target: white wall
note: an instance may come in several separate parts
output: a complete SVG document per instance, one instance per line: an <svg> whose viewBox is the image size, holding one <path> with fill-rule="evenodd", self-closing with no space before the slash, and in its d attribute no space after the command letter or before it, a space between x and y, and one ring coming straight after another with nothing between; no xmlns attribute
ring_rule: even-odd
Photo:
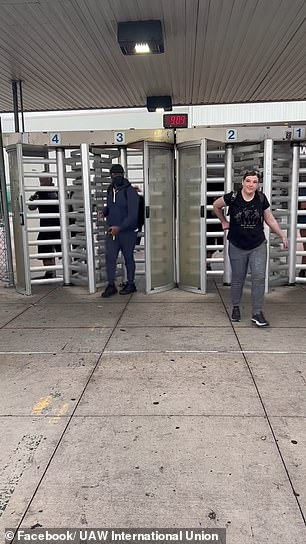
<svg viewBox="0 0 306 544"><path fill-rule="evenodd" d="M146 108L139 108L137 109L99 110L87 110L63 112L52 112L30 113L25 113L25 132L41 132L45 131L50 132L104 130L127 130L132 128L137 129L158 129L163 127L163 114L159 112L148 112ZM1 114L3 133L14 132L13 114ZM189 112L189 107L172 109L176 112Z"/></svg>
<svg viewBox="0 0 306 544"><path fill-rule="evenodd" d="M25 132L44 132L106 130L151 129L163 128L162 113L149 113L145 107L136 109L98 110L88 110L61 112L25 113ZM173 112L187 112L189 116L189 127L198 126L223 126L269 124L279 124L292 123L306 125L306 101L296 102L249 104L198 106L173 108ZM14 132L13 114L1 114L3 133Z"/></svg>

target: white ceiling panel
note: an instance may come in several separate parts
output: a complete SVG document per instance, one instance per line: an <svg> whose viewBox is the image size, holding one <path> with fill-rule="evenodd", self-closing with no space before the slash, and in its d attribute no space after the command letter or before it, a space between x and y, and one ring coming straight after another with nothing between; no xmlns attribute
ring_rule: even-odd
<svg viewBox="0 0 306 544"><path fill-rule="evenodd" d="M171 95L174 105L218 104L263 101L301 100L306 99L306 0L0 0L0 112L13 111L11 81L15 79L23 81L24 111L54 110L145 106L147 95ZM164 33L165 54L137 57L123 55L117 42L117 22L148 19L161 19Z"/></svg>

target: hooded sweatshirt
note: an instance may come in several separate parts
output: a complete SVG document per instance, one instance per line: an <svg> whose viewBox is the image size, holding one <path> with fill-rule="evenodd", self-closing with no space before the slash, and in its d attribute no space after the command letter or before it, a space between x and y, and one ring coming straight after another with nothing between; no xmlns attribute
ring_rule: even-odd
<svg viewBox="0 0 306 544"><path fill-rule="evenodd" d="M108 227L116 226L120 227L120 231L133 231L137 230L138 218L139 196L128 180L122 177L117 176L108 187L107 194L107 205L104 209L104 215L107 220Z"/></svg>

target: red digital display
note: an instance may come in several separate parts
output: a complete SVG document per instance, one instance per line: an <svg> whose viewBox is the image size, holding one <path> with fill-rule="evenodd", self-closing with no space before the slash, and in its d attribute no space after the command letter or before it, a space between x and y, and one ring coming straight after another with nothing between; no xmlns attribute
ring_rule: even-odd
<svg viewBox="0 0 306 544"><path fill-rule="evenodd" d="M172 114L164 114L163 117L163 124L164 128L187 128L188 126L188 114L176 114L170 113Z"/></svg>

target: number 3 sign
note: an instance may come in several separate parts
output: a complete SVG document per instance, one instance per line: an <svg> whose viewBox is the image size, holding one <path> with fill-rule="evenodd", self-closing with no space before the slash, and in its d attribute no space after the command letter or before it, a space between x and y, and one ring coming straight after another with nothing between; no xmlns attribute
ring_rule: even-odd
<svg viewBox="0 0 306 544"><path fill-rule="evenodd" d="M114 132L114 140L116 144L124 144L125 142L125 132L124 132L120 131L122 132Z"/></svg>

